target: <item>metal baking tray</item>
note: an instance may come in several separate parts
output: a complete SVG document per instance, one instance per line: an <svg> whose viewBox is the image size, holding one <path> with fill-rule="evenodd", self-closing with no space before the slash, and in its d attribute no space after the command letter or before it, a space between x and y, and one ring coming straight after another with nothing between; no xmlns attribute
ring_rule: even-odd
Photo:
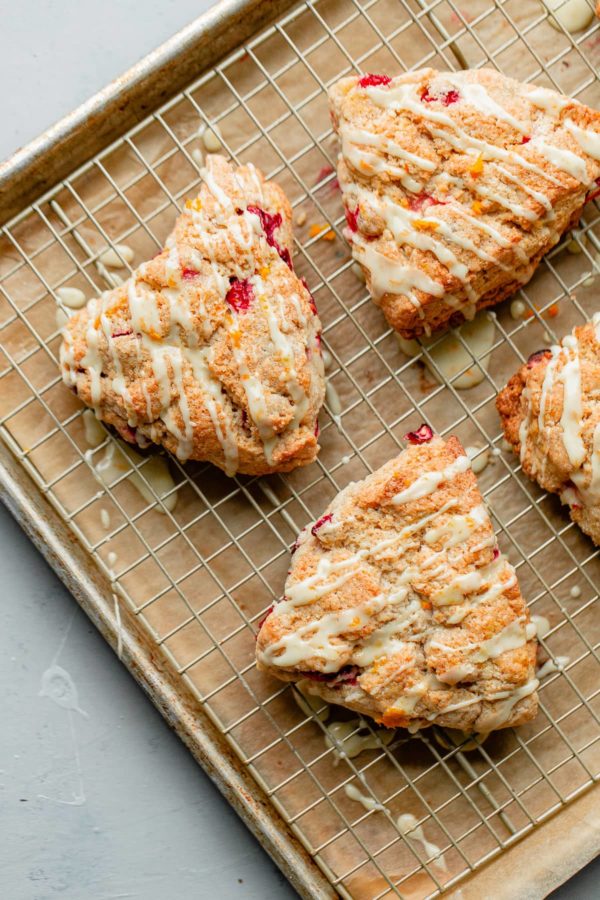
<svg viewBox="0 0 600 900"><path fill-rule="evenodd" d="M600 775L598 552L566 518L558 503L522 477L518 461L503 446L493 402L497 391L531 350L560 336L596 309L594 280L600 272L600 220L596 204L588 204L579 229L552 251L520 296L525 314L513 319L507 302L492 314L491 341L477 349L455 334L466 355L463 370L443 378L433 346L417 348L415 357L405 355L354 273L342 232L343 212L334 180L335 145L327 117L325 88L342 75L357 71L397 71L427 65L443 68L490 65L598 105L600 25L593 19L584 31L570 36L536 0L477 0L460 6L451 0L322 0L298 3L225 0L0 168L0 489L3 500L140 684L302 896L359 898L457 896L542 897L595 856L600 848L597 783ZM374 746L354 757L329 725L296 704L292 689L259 676L252 661L256 624L281 589L295 532L319 513L337 490L378 466L401 446L401 435L425 417L443 434L455 433L489 459L479 478L503 548L515 565L533 612L550 620L541 647L551 659L568 654L569 662L542 681L540 714L533 724L492 736L479 747L453 742L437 729L409 739L400 731L388 745L367 721L355 726ZM209 466L171 461L167 492L149 476L152 456L123 462L121 472L99 481L97 465L114 444L109 434L90 447L77 401L61 385L56 366L58 289L77 286L91 296L128 272L106 269L99 256L110 246L131 245L138 264L160 246L181 204L199 185L199 127L218 125L226 152L235 160L255 162L286 189L296 213L296 266L312 286L324 325L324 341L332 359L318 462L284 477L227 479ZM445 870L428 847L396 826L397 815L409 812L443 853ZM343 789L351 781L384 805L389 813L366 812ZM460 389L460 378L480 366L482 381L468 390ZM334 710L335 722L350 718Z"/></svg>

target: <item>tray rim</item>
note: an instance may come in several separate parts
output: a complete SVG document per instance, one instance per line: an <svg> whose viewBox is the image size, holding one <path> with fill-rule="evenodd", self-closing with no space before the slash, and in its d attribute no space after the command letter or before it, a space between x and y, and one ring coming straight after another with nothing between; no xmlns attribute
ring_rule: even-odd
<svg viewBox="0 0 600 900"><path fill-rule="evenodd" d="M167 659L152 647L150 640L137 620L124 604L120 605L121 628L115 617L110 583L4 442L0 440L0 499L115 653L119 658L165 720L183 742L206 773L300 895L307 900L329 900L339 896L273 805L269 803L252 777L188 688L176 679Z"/></svg>
<svg viewBox="0 0 600 900"><path fill-rule="evenodd" d="M0 160L0 227L7 223L117 138L174 96L202 73L294 6L297 0L218 0L209 9L140 60L4 161Z"/></svg>
<svg viewBox="0 0 600 900"><path fill-rule="evenodd" d="M121 628L115 618L110 583L3 440L0 440L0 500L12 515L171 728L301 897L305 900L332 900L340 896L267 798L185 684L176 682L166 657L153 651L150 641L133 614L121 603ZM600 855L600 782L596 782L500 853L443 893L454 900L480 900L482 889L494 890L497 900L542 900ZM564 851L549 871L544 867L548 845L561 847ZM517 887L513 880L515 864L522 872ZM497 892L501 883L509 888L501 897Z"/></svg>
<svg viewBox="0 0 600 900"><path fill-rule="evenodd" d="M120 627L115 617L110 583L2 438L0 442L0 499L169 725L295 889L305 900L328 900L340 895L241 762L188 687L177 679L167 659L155 649L134 615L121 603L120 618L127 627ZM133 126L168 101L202 73L294 7L299 0L216 0L213 6L4 161L0 161L0 230ZM443 894L457 900L476 900L482 887L510 885L510 900L542 900L600 854L600 816L596 827L587 817L600 798L600 782L588 785L580 795L548 817ZM559 841L569 851L542 879L538 868L521 858L522 870L516 890L512 878L517 857L537 850L542 858L548 841Z"/></svg>

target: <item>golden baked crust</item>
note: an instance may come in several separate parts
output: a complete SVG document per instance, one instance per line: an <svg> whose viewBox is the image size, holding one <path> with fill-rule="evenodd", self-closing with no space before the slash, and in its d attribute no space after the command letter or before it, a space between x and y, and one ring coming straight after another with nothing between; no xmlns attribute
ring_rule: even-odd
<svg viewBox="0 0 600 900"><path fill-rule="evenodd" d="M283 598L264 619L257 638L257 667L283 680L302 681L302 689L367 715L390 727L406 726L415 731L435 723L468 731L485 732L526 722L536 714L535 633L512 566L498 550L494 532L468 459L458 439L433 437L425 443L412 445L363 481L344 488L317 523L304 529L297 542Z"/></svg>
<svg viewBox="0 0 600 900"><path fill-rule="evenodd" d="M90 301L65 327L60 356L63 379L102 420L115 427L125 440L143 445L151 441L162 445L182 459L208 460L227 472L253 474L286 471L313 461L319 449L317 417L324 395L324 375L320 344L320 324L310 292L293 272L291 257L291 208L282 190L251 165L234 168L221 156L208 156L199 197L187 202L162 252L138 268L124 284Z"/></svg>
<svg viewBox="0 0 600 900"><path fill-rule="evenodd" d="M545 490L559 494L562 502L568 505L571 517L596 544L600 546L600 312L589 323L575 328L571 334L563 338L560 345L534 353L498 395L497 406L506 438L520 456L523 471Z"/></svg>
<svg viewBox="0 0 600 900"><path fill-rule="evenodd" d="M346 77L330 89L331 117L342 146L337 169L348 220L346 234L356 260L362 265L373 300L380 305L391 326L408 339L470 319L478 309L498 303L530 279L542 256L577 222L591 186L600 175L600 113L549 90L519 83L493 70L481 69L450 73L427 68L395 77L380 76Z"/></svg>

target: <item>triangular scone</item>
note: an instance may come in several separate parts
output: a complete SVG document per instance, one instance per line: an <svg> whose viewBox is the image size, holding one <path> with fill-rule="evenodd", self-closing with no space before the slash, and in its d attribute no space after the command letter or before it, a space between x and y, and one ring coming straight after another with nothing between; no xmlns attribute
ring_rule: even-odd
<svg viewBox="0 0 600 900"><path fill-rule="evenodd" d="M458 439L433 437L427 425L408 438L425 441L410 447L364 480L346 487L317 522L303 531L296 544L284 597L265 618L257 638L258 668L284 680L301 681L304 690L372 717L390 727L404 726L416 731L434 723L467 731L485 732L525 722L536 714L535 633L512 566L498 550L495 535L467 457Z"/></svg>
<svg viewBox="0 0 600 900"><path fill-rule="evenodd" d="M124 284L90 301L65 327L60 359L64 380L101 419L116 428L124 439L144 445L149 441L161 444L182 459L208 460L229 473L256 474L284 471L312 462L317 455L317 416L324 397L324 375L320 344L320 324L310 292L292 269L291 209L283 191L251 165L234 168L222 157L209 155L203 175L205 181L197 198L187 202L162 252L139 267Z"/></svg>
<svg viewBox="0 0 600 900"><path fill-rule="evenodd" d="M600 546L600 312L588 323L576 328L557 345L534 353L498 395L497 404L506 438L520 456L523 471L545 490L559 494L562 502L569 506L571 518Z"/></svg>
<svg viewBox="0 0 600 900"><path fill-rule="evenodd" d="M391 326L408 339L472 318L476 310L503 300L530 279L541 258L578 220L589 190L600 175L600 113L547 89L520 83L493 70L481 69L453 73L424 69L394 77L372 75L344 78L330 89L332 121L341 143L338 172L348 223L346 231L355 259L362 265L373 300L381 307Z"/></svg>

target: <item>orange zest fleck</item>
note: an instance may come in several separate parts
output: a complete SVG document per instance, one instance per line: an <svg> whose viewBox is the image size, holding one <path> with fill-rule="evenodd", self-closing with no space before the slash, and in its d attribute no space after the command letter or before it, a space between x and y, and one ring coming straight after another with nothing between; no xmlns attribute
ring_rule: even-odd
<svg viewBox="0 0 600 900"><path fill-rule="evenodd" d="M128 300L127 296L123 296L114 302L106 311L106 316L111 317L118 312L125 309L128 304Z"/></svg>
<svg viewBox="0 0 600 900"><path fill-rule="evenodd" d="M185 204L185 208L190 210L201 211L202 205L200 200L197 196L196 198L186 200Z"/></svg>
<svg viewBox="0 0 600 900"><path fill-rule="evenodd" d="M475 215L481 215L483 211L482 203L480 201L476 200L470 205L472 210Z"/></svg>
<svg viewBox="0 0 600 900"><path fill-rule="evenodd" d="M356 628L360 627L361 623L361 619L358 617L354 617L351 621L350 623L351 627Z"/></svg>
<svg viewBox="0 0 600 900"><path fill-rule="evenodd" d="M428 601L421 601L421 605L424 610L431 610L432 608L432 603Z"/></svg>
<svg viewBox="0 0 600 900"><path fill-rule="evenodd" d="M473 164L469 169L471 176L475 178L479 177L483 172L483 159L481 153Z"/></svg>
<svg viewBox="0 0 600 900"><path fill-rule="evenodd" d="M146 334L153 340L156 341L160 341L162 338L161 334L155 329L154 328L150 328L146 330Z"/></svg>
<svg viewBox="0 0 600 900"><path fill-rule="evenodd" d="M528 308L524 314L523 313L523 318L525 319L529 319L533 317L534 315L534 311L529 308ZM535 311L539 312L539 307L536 303L535 307Z"/></svg>
<svg viewBox="0 0 600 900"><path fill-rule="evenodd" d="M335 234L328 224L322 223L313 223L309 229L309 235L311 238L315 237L326 240L331 241L335 240Z"/></svg>
<svg viewBox="0 0 600 900"><path fill-rule="evenodd" d="M557 304L552 304L547 311L547 313L548 317L553 318L559 315L559 309Z"/></svg>
<svg viewBox="0 0 600 900"><path fill-rule="evenodd" d="M408 717L390 707L384 714L382 718L379 721L385 726L391 728L402 727L406 727L409 721Z"/></svg>
<svg viewBox="0 0 600 900"><path fill-rule="evenodd" d="M415 219L412 224L415 229L419 231L436 231L439 227L439 223L430 220L422 219Z"/></svg>
<svg viewBox="0 0 600 900"><path fill-rule="evenodd" d="M259 269L259 273L261 277L263 279L267 278L270 272L270 267L268 266L264 266Z"/></svg>

